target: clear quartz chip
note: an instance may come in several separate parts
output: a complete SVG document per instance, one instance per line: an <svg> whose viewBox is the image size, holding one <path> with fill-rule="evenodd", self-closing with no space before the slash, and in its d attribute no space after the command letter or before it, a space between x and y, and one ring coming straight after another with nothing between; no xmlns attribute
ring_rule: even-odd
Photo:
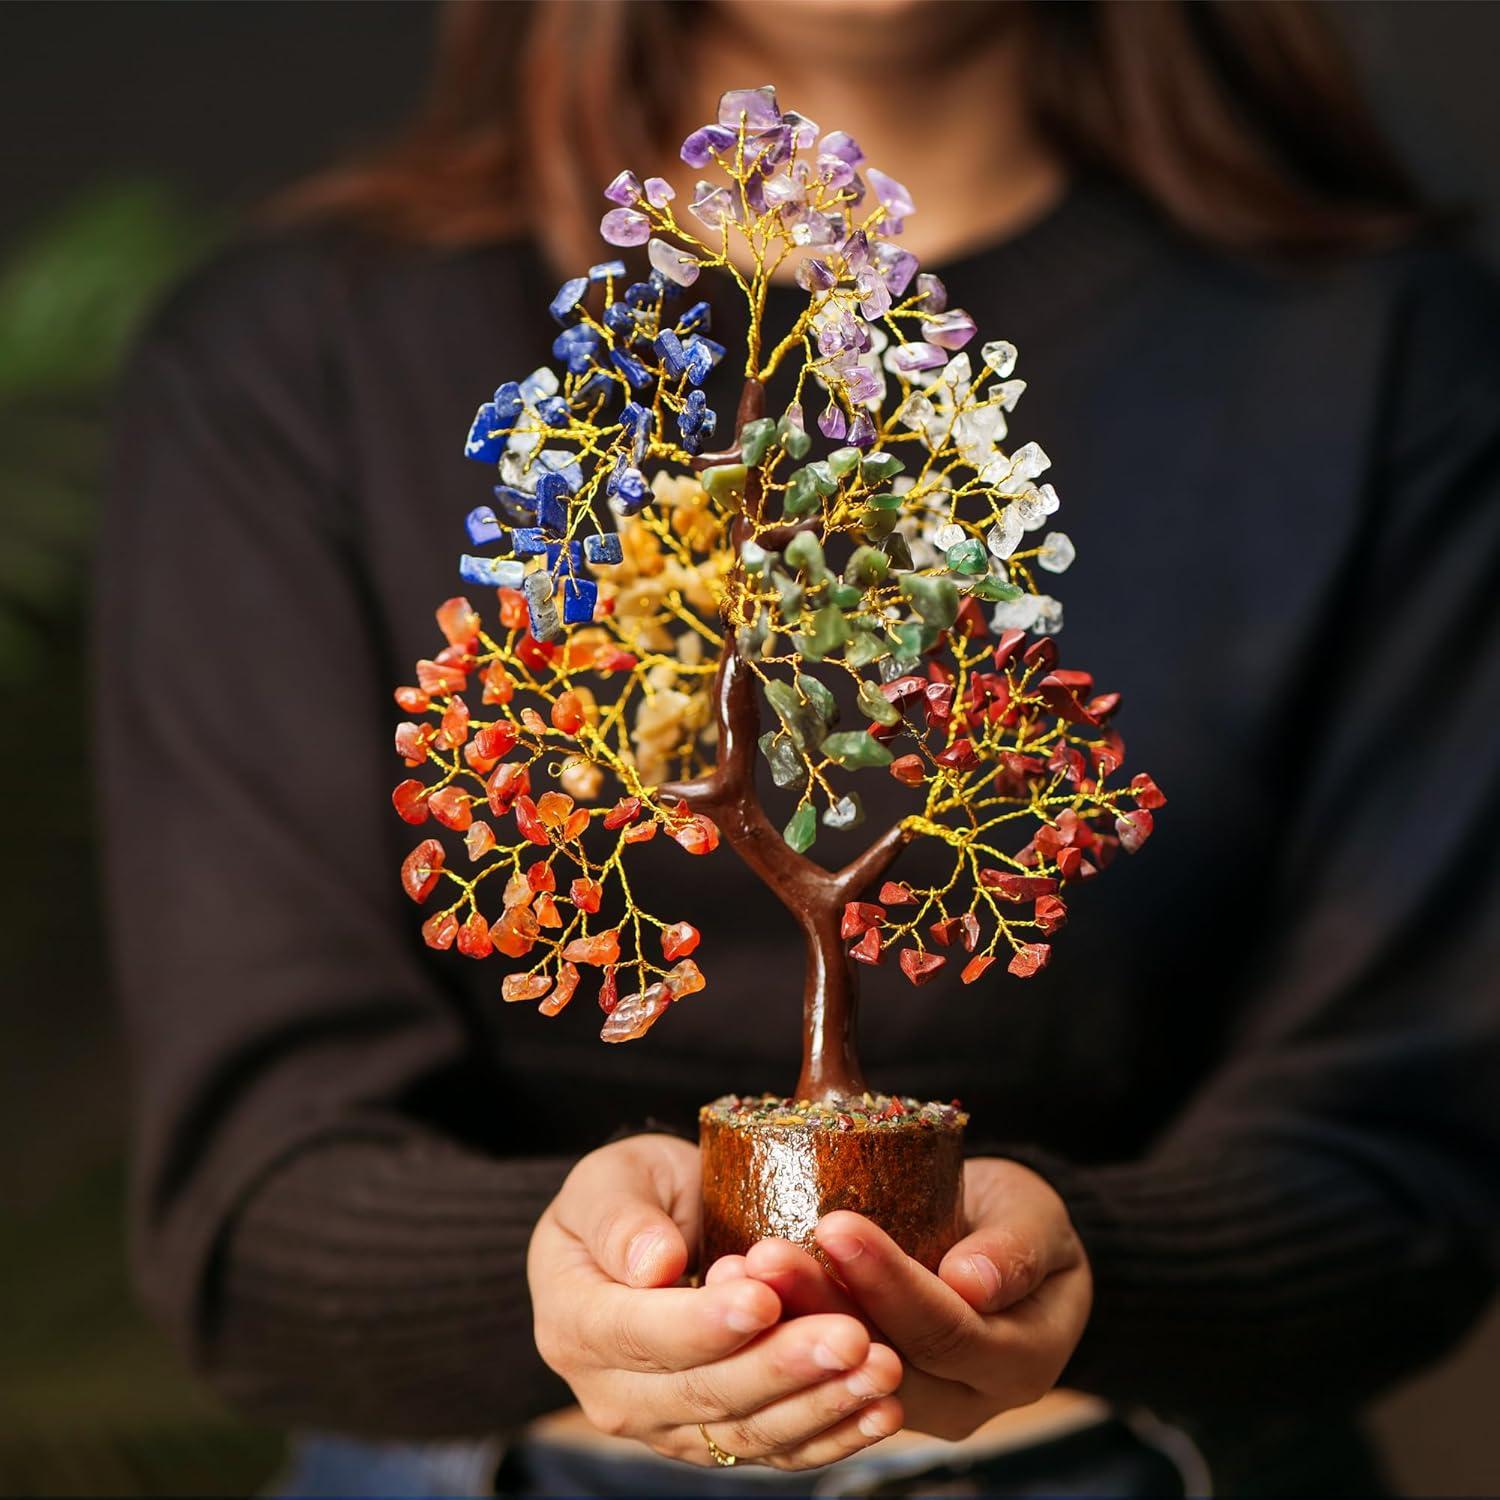
<svg viewBox="0 0 1500 1500"><path fill-rule="evenodd" d="M1057 574L1065 572L1075 559L1076 553L1075 547L1068 534L1058 531L1048 532L1044 539L1037 558L1038 566L1047 571Z"/></svg>
<svg viewBox="0 0 1500 1500"><path fill-rule="evenodd" d="M1033 628L1038 617L1044 596L1024 593L1020 598L999 602L992 615L992 628L998 633L1008 629L1028 630Z"/></svg>
<svg viewBox="0 0 1500 1500"><path fill-rule="evenodd" d="M995 558L1004 559L1012 555L1021 541L1025 528L1013 505L1006 505L999 513L997 522L990 530L986 538L987 548Z"/></svg>
<svg viewBox="0 0 1500 1500"><path fill-rule="evenodd" d="M1030 627L1037 635L1056 635L1063 629L1063 607L1060 601L1048 595L1034 596L1037 606L1036 614Z"/></svg>
<svg viewBox="0 0 1500 1500"><path fill-rule="evenodd" d="M1017 347L1005 340L995 340L982 345L981 355L986 365L1003 381L1013 373L1017 361L1018 353Z"/></svg>

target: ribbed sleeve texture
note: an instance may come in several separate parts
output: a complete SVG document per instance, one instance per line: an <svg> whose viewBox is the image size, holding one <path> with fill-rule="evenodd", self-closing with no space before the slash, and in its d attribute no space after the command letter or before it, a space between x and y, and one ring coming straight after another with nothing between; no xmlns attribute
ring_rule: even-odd
<svg viewBox="0 0 1500 1500"><path fill-rule="evenodd" d="M205 1370L223 1394L269 1421L379 1434L396 1422L404 1435L439 1436L506 1429L568 1401L568 1391L535 1354L526 1281L527 1245L536 1220L561 1185L571 1163L563 1160L489 1161L428 1140L398 1146L361 1142L321 1144L288 1163L249 1198L227 1240L204 1348Z"/></svg>

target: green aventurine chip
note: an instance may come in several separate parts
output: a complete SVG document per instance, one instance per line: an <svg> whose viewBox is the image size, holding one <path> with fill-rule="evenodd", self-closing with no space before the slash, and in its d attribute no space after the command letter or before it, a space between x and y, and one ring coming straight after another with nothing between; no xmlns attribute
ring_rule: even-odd
<svg viewBox="0 0 1500 1500"><path fill-rule="evenodd" d="M864 730L842 732L828 736L821 744L822 754L847 769L858 769L891 765L893 757L889 749Z"/></svg>
<svg viewBox="0 0 1500 1500"><path fill-rule="evenodd" d="M786 825L783 834L785 842L797 853L805 853L812 845L815 839L817 822L815 810L810 803L804 803L796 811Z"/></svg>

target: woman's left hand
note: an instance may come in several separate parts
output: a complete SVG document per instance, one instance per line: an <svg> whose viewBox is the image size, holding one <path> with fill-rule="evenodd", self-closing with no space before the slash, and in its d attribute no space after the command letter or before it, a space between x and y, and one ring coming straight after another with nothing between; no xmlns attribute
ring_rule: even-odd
<svg viewBox="0 0 1500 1500"><path fill-rule="evenodd" d="M908 1427L947 1439L962 1438L1000 1411L1033 1403L1054 1386L1083 1333L1091 1309L1092 1279L1088 1261L1062 1201L1044 1178L1015 1162L984 1158L965 1163L966 1236L946 1254L936 1275L924 1269L869 1220L850 1212L831 1213L817 1225L816 1240L844 1283L842 1291L810 1255L784 1241L762 1241L744 1257L719 1262L709 1280L744 1274L766 1282L780 1295L786 1313L857 1311L893 1346L907 1367L900 1393Z"/></svg>

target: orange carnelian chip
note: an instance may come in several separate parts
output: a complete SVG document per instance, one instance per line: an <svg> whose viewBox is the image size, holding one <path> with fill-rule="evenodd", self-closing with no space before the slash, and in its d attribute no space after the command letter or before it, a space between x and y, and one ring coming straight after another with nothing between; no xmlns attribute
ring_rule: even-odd
<svg viewBox="0 0 1500 1500"><path fill-rule="evenodd" d="M531 842L544 846L549 844L550 840L545 826L539 816L537 804L528 796L523 794L516 798L514 806L515 815L518 827L524 837Z"/></svg>
<svg viewBox="0 0 1500 1500"><path fill-rule="evenodd" d="M435 913L422 924L421 931L425 943L434 949L445 950L451 948L459 932L459 923L455 913L451 910Z"/></svg>
<svg viewBox="0 0 1500 1500"><path fill-rule="evenodd" d="M669 963L690 954L696 950L701 940L701 934L693 925L684 921L670 925L661 932L661 943L664 957Z"/></svg>
<svg viewBox="0 0 1500 1500"><path fill-rule="evenodd" d="M635 1039L644 1035L671 1003L671 992L665 984L657 983L643 991L624 996L610 1012L600 1032L601 1040L614 1043Z"/></svg>
<svg viewBox="0 0 1500 1500"><path fill-rule="evenodd" d="M448 786L432 793L427 800L434 818L445 826L456 831L463 831L469 827L472 820L472 808L469 796L457 786Z"/></svg>
<svg viewBox="0 0 1500 1500"><path fill-rule="evenodd" d="M605 976L598 995L598 1002L601 1009L607 1015L616 1007L619 998L615 968L610 967L605 970Z"/></svg>
<svg viewBox="0 0 1500 1500"><path fill-rule="evenodd" d="M612 830L632 822L640 815L642 805L640 797L626 796L619 800L603 819L603 827Z"/></svg>
<svg viewBox="0 0 1500 1500"><path fill-rule="evenodd" d="M440 629L450 644L468 646L477 640L481 627L481 620L466 598L460 596L449 599L436 610L436 619Z"/></svg>
<svg viewBox="0 0 1500 1500"><path fill-rule="evenodd" d="M497 815L503 815L509 812L516 798L530 791L529 768L523 763L507 763L497 766L486 784L486 791L490 808Z"/></svg>
<svg viewBox="0 0 1500 1500"><path fill-rule="evenodd" d="M684 958L666 974L664 981L674 1000L702 991L706 988L706 981L695 961L690 958Z"/></svg>
<svg viewBox="0 0 1500 1500"><path fill-rule="evenodd" d="M487 668L483 681L482 703L489 705L509 703L514 696L515 688L514 680L501 662L496 661Z"/></svg>
<svg viewBox="0 0 1500 1500"><path fill-rule="evenodd" d="M461 691L466 683L466 675L460 666L422 658L416 664L419 684L422 690L431 695L447 695Z"/></svg>
<svg viewBox="0 0 1500 1500"><path fill-rule="evenodd" d="M713 820L699 813L674 830L672 836L689 854L704 855L714 852L719 842L719 831Z"/></svg>
<svg viewBox="0 0 1500 1500"><path fill-rule="evenodd" d="M529 611L525 597L520 591L501 587L498 591L500 622L507 629L523 629L529 623Z"/></svg>
<svg viewBox="0 0 1500 1500"><path fill-rule="evenodd" d="M407 779L398 784L392 791L392 803L399 816L407 823L416 825L426 821L428 814L426 784L414 779Z"/></svg>
<svg viewBox="0 0 1500 1500"><path fill-rule="evenodd" d="M403 758L408 766L416 766L428 759L430 747L437 731L433 725L421 725L411 722L402 722L396 729L394 739L396 752Z"/></svg>
<svg viewBox="0 0 1500 1500"><path fill-rule="evenodd" d="M534 945L539 932L538 924L531 912L523 907L516 907L507 911L503 917L492 926L490 935L495 947L506 956L518 958L526 956Z"/></svg>
<svg viewBox="0 0 1500 1500"><path fill-rule="evenodd" d="M536 811L544 825L550 828L562 828L575 806L574 799L566 794L555 791L549 791L542 794L536 801Z"/></svg>
<svg viewBox="0 0 1500 1500"><path fill-rule="evenodd" d="M578 878L571 883L570 896L577 909L590 913L597 913L600 909L602 898L602 887L600 883L589 878Z"/></svg>
<svg viewBox="0 0 1500 1500"><path fill-rule="evenodd" d="M659 825L654 822L633 825L626 829L622 836L623 841L630 844L649 842L657 835Z"/></svg>
<svg viewBox="0 0 1500 1500"><path fill-rule="evenodd" d="M600 966L607 966L618 962L620 950L619 933L616 929L592 936L576 938L567 944L562 953L562 958L567 961Z"/></svg>
<svg viewBox="0 0 1500 1500"><path fill-rule="evenodd" d="M406 713L424 713L431 705L430 697L419 688L412 686L402 686L395 690L394 697L396 702Z"/></svg>
<svg viewBox="0 0 1500 1500"><path fill-rule="evenodd" d="M487 757L500 758L507 754L517 743L517 735L513 726L507 722L501 721L482 727L475 734L474 743L478 752Z"/></svg>
<svg viewBox="0 0 1500 1500"><path fill-rule="evenodd" d="M567 1005L575 993L580 980L580 971L571 963L562 963L560 967L556 983L551 993L543 1001L539 1008L541 1014L550 1016L555 1015Z"/></svg>
<svg viewBox="0 0 1500 1500"><path fill-rule="evenodd" d="M476 959L488 957L494 951L488 923L476 910L465 921L459 929L457 940L458 951L465 956Z"/></svg>
<svg viewBox="0 0 1500 1500"><path fill-rule="evenodd" d="M516 874L509 878L504 889L502 900L504 906L508 911L511 907L529 905L534 895L534 890L524 875Z"/></svg>
<svg viewBox="0 0 1500 1500"><path fill-rule="evenodd" d="M519 973L506 975L502 983L502 999L507 1002L517 1002L537 999L545 995L552 987L552 980L544 973Z"/></svg>
<svg viewBox="0 0 1500 1500"><path fill-rule="evenodd" d="M553 896L549 893L543 892L538 895L532 906L540 926L554 928L562 926L562 919Z"/></svg>
<svg viewBox="0 0 1500 1500"><path fill-rule="evenodd" d="M568 735L575 735L582 726L585 718L584 705L578 693L570 689L563 692L553 704L550 711L551 722L556 729Z"/></svg>
<svg viewBox="0 0 1500 1500"><path fill-rule="evenodd" d="M496 842L492 828L486 821L479 819L472 821L465 835L465 843L469 859L474 862L495 848Z"/></svg>
<svg viewBox="0 0 1500 1500"><path fill-rule="evenodd" d="M427 839L419 843L408 855L401 866L401 876L403 887L410 898L419 903L425 900L435 886L444 865L445 853L441 844L435 839Z"/></svg>
<svg viewBox="0 0 1500 1500"><path fill-rule="evenodd" d="M550 860L538 860L526 870L526 881L532 891L556 892L557 887L556 875Z"/></svg>

